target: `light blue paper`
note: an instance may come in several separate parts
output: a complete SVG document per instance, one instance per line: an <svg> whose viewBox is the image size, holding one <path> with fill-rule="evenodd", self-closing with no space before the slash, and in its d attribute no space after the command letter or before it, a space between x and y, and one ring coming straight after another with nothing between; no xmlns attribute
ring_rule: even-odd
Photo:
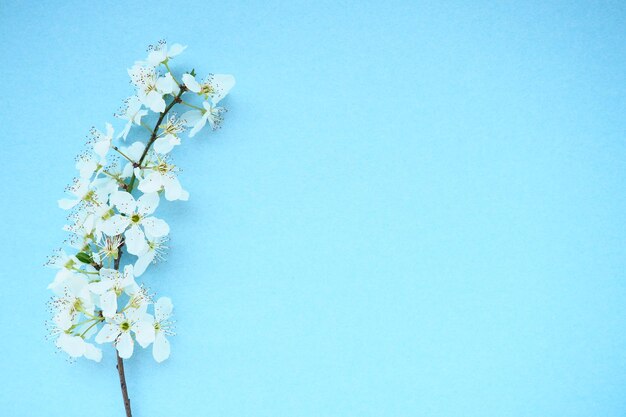
<svg viewBox="0 0 626 417"><path fill-rule="evenodd" d="M55 205L74 174L74 160L91 125L101 129L132 90L125 69L145 56L145 47L161 38L189 45L174 69L235 74L238 83L224 103L230 108L221 132L203 132L174 150L174 160L184 169L180 179L191 195L189 203L162 204L158 214L171 224L169 260L141 277L156 293L173 298L177 328L170 359L159 366L145 350L126 362L126 372L135 417L210 416L231 417L501 417L624 416L626 387L626 12L624 2L277 2L3 2L0 8L2 107L0 112L2 237L0 245L0 416L124 416L113 351L108 349L101 364L81 360L71 366L45 338L47 286L55 271L42 268L45 257L63 241L64 212Z"/></svg>

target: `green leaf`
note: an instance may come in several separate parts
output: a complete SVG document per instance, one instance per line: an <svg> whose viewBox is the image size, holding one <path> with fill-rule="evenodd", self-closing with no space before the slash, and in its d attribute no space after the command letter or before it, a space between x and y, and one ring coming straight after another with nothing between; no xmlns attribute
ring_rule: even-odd
<svg viewBox="0 0 626 417"><path fill-rule="evenodd" d="M81 252L77 254L76 257L80 262L87 264L91 264L93 261L91 254L89 254L85 252Z"/></svg>
<svg viewBox="0 0 626 417"><path fill-rule="evenodd" d="M196 76L195 69L191 69L193 70L190 72L190 76L191 74L194 78Z"/></svg>

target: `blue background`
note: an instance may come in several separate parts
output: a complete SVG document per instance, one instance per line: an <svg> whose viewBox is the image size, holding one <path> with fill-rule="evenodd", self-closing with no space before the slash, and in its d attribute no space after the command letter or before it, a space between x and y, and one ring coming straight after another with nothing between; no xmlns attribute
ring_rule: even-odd
<svg viewBox="0 0 626 417"><path fill-rule="evenodd" d="M235 74L238 84L226 102L230 109L223 129L215 135L204 132L175 150L175 161L183 168L182 181L191 194L189 203L162 204L159 214L172 225L170 258L144 277L154 291L174 299L177 327L171 359L159 366L145 350L126 363L134 416L356 416L623 416L626 412L626 110L626 5L622 2L351 2L347 1L285 2L25 2L3 1L0 10L2 109L0 114L2 201L0 353L0 416L122 416L123 408L111 349L100 364L82 360L70 366L45 338L47 286L55 272L41 267L46 256L63 241L64 214L55 204L74 174L73 159L91 125L102 128L131 90L125 69L145 55L145 46L162 38L190 46L174 68Z"/></svg>

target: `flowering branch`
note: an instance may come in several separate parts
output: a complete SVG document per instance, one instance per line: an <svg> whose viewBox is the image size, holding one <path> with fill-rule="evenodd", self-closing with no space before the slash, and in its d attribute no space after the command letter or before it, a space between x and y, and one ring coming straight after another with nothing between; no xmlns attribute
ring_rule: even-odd
<svg viewBox="0 0 626 417"><path fill-rule="evenodd" d="M136 162L135 167L140 167L144 161L150 149L156 140L157 138L157 133L162 122L167 113L173 108L175 104L180 103L182 94L186 91L187 87L183 86L178 88L180 88L180 92L176 95L172 101L165 109L160 115L151 134L151 137L138 161ZM134 173L128 185L128 189L132 190L136 177ZM168 67L167 67L169 72L169 65Z"/></svg>
<svg viewBox="0 0 626 417"><path fill-rule="evenodd" d="M69 255L61 248L46 264L59 270L49 287L55 295L49 303L53 316L49 326L56 345L73 359L83 357L99 362L103 352L91 342L92 336L97 344L111 343L116 348L117 366L125 409L127 417L132 416L124 369L124 360L132 356L136 341L143 349L153 345L152 353L155 360L161 362L170 356L170 345L166 336L174 335L170 317L174 306L169 298L163 297L156 300L144 285L136 282L149 265L163 259L169 232L169 224L153 215L163 195L167 201L188 200L188 193L182 187L177 177L178 168L170 162L170 152L181 143L181 134L191 127L188 136L193 137L208 123L214 129L219 128L225 108L217 106L235 84L233 76L220 74L210 75L202 82L197 81L193 70L176 77L170 68L169 61L187 48L177 43L170 47L163 41L148 49L148 59L136 63L127 71L137 92L125 101L125 107L115 115L127 123L115 139L113 125L106 123L106 134L92 128L87 150L78 156L76 166L80 174L66 190L72 197L59 200L59 207L71 211L69 224L63 228L71 234L66 244L75 252ZM183 94L201 99L201 103L179 117L169 111L182 101ZM123 145L135 125L151 131L146 143L137 140L127 147ZM157 118L151 130L141 118ZM123 247L129 255L136 257L122 261ZM124 165L119 164L115 152L125 159Z"/></svg>

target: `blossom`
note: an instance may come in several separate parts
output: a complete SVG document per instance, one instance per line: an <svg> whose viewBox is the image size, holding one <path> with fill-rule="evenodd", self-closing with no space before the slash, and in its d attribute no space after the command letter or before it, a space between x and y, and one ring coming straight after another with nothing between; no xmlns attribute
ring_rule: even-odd
<svg viewBox="0 0 626 417"><path fill-rule="evenodd" d="M118 134L117 138L122 138L125 140L133 124L140 125L142 117L147 115L148 113L147 109L143 109L143 104L141 100L138 96L132 96L124 101L125 107L118 113L116 113L116 117L127 121L127 122L123 130Z"/></svg>
<svg viewBox="0 0 626 417"><path fill-rule="evenodd" d="M131 358L134 348L134 341L130 332L136 333L146 333L147 328L149 330L150 322L144 318L144 316L134 309L130 309L124 313L117 313L112 317L108 318L106 323L96 336L95 341L100 344L114 342L116 348L121 358L126 359Z"/></svg>
<svg viewBox="0 0 626 417"><path fill-rule="evenodd" d="M102 351L90 343L86 343L82 336L73 336L62 331L56 342L56 346L66 352L70 357L77 358L83 356L88 359L100 362L102 357Z"/></svg>
<svg viewBox="0 0 626 417"><path fill-rule="evenodd" d="M177 43L174 44L168 49L166 41L162 40L155 45L149 46L149 53L146 61L148 65L156 66L162 63L167 62L171 58L178 55L184 51L188 47Z"/></svg>
<svg viewBox="0 0 626 417"><path fill-rule="evenodd" d="M76 157L76 162L75 167L79 172L80 178L89 179L93 176L94 172L99 171L104 163L103 159L98 157L91 152L85 152Z"/></svg>
<svg viewBox="0 0 626 417"><path fill-rule="evenodd" d="M70 216L72 223L64 226L63 230L73 233L78 240L77 242L69 242L78 249L82 249L86 244L100 240L103 233L101 227L104 221L112 216L113 208L107 204L98 204L84 207L80 210Z"/></svg>
<svg viewBox="0 0 626 417"><path fill-rule="evenodd" d="M102 162L104 160L111 146L113 138L114 130L110 123L106 123L106 134L103 133L94 128L92 128L90 132L92 136L93 140L93 149L96 154L100 157Z"/></svg>
<svg viewBox="0 0 626 417"><path fill-rule="evenodd" d="M205 125L208 121L213 130L217 129L223 120L223 114L226 110L222 107L217 107L217 105L229 92L235 84L235 80L232 75L222 74L218 74L210 75L202 84L197 82L192 74L184 74L182 78L185 85L189 90L205 97L207 100L202 103L203 109L199 109L191 110L183 114L182 118L186 120L188 126L192 128L189 134L189 138L195 136Z"/></svg>
<svg viewBox="0 0 626 417"><path fill-rule="evenodd" d="M164 252L168 249L165 244L167 241L167 236L159 237L153 237L146 234L147 244L145 250L138 255L138 259L134 265L135 276L138 277L143 274L150 263L156 260L160 260L164 259Z"/></svg>
<svg viewBox="0 0 626 417"><path fill-rule="evenodd" d="M169 116L166 123L160 126L163 131L160 137L155 140L153 147L155 151L160 154L167 154L172 150L174 146L179 145L181 142L178 134L185 130L185 120L177 118L176 116Z"/></svg>
<svg viewBox="0 0 626 417"><path fill-rule="evenodd" d="M72 220L72 224L67 224L63 226L63 230L71 233L71 235L67 242L71 246L79 250L85 247L95 236L94 217L88 210L84 209L71 214L68 218L68 220Z"/></svg>
<svg viewBox="0 0 626 417"><path fill-rule="evenodd" d="M141 63L137 63L127 71L134 86L137 88L137 95L141 102L151 110L158 113L163 112L166 106L163 94L177 94L179 90L178 85L169 73L161 77L157 72L153 66L146 66Z"/></svg>
<svg viewBox="0 0 626 417"><path fill-rule="evenodd" d="M117 297L123 293L133 295L139 288L134 279L133 270L132 265L127 265L124 269L123 273L115 269L103 268L99 270L100 281L89 284L91 292L100 295L99 304L104 317L111 317L115 315L117 311Z"/></svg>
<svg viewBox="0 0 626 417"><path fill-rule="evenodd" d="M165 158L157 157L155 164L144 169L143 172L150 171L145 177L141 177L142 171L138 168L135 169L136 176L140 178L140 182L138 186L139 190L145 193L157 192L163 190L166 200L170 201L179 200L188 200L189 194L182 187L176 175L177 168L173 165L169 164ZM160 235L152 235L157 237Z"/></svg>
<svg viewBox="0 0 626 417"><path fill-rule="evenodd" d="M182 115L182 118L186 120L188 126L192 128L189 134L189 137L194 137L205 125L208 121L213 130L217 129L223 120L222 113L226 110L222 107L215 107L210 102L206 101L202 103L204 110L192 110L187 112Z"/></svg>
<svg viewBox="0 0 626 417"><path fill-rule="evenodd" d="M68 255L62 248L53 253L46 263L46 266L60 270L56 273L54 282L49 285L47 289L52 289L55 293L59 294L59 286L63 283L65 279L74 275L74 271L81 262L73 255Z"/></svg>
<svg viewBox="0 0 626 417"><path fill-rule="evenodd" d="M114 236L101 236L101 237L97 244L98 249L99 249L97 253L94 253L94 260L97 256L98 260L97 263L102 263L106 258L114 260L118 258L119 254L119 249L123 242L123 238L119 235Z"/></svg>
<svg viewBox="0 0 626 417"><path fill-rule="evenodd" d="M124 233L126 245L129 253L136 255L143 252L146 246L144 231L155 237L166 236L169 232L169 227L165 221L149 215L155 211L159 202L159 197L157 193L151 192L146 193L137 200L130 193L123 191L117 191L111 195L110 202L115 205L121 214L115 214L104 222L102 226L103 232L110 236L118 235ZM142 226L143 230L139 227Z"/></svg>
<svg viewBox="0 0 626 417"><path fill-rule="evenodd" d="M90 186L100 198L105 202L110 194L118 189L120 179L110 175L108 175L103 177L97 178L93 180Z"/></svg>
<svg viewBox="0 0 626 417"><path fill-rule="evenodd" d="M77 321L77 319L81 313L92 314L95 306L89 289L88 282L85 278L76 274L70 276L65 278L62 285L62 295L51 300L51 306L54 312L53 321L58 328L62 330L69 330Z"/></svg>
<svg viewBox="0 0 626 417"><path fill-rule="evenodd" d="M102 195L97 192L97 190L90 189L90 183L89 179L84 178L74 179L73 184L67 187L66 191L74 197L70 199L65 198L57 201L60 208L67 210L71 209L82 202L89 204L94 204L98 205L104 201Z"/></svg>
<svg viewBox="0 0 626 417"><path fill-rule="evenodd" d="M209 75L204 82L198 83L193 75L187 73L182 76L183 83L189 90L205 97L205 99L210 99L213 104L216 105L224 98L235 85L235 79L232 75L226 74L217 74Z"/></svg>

